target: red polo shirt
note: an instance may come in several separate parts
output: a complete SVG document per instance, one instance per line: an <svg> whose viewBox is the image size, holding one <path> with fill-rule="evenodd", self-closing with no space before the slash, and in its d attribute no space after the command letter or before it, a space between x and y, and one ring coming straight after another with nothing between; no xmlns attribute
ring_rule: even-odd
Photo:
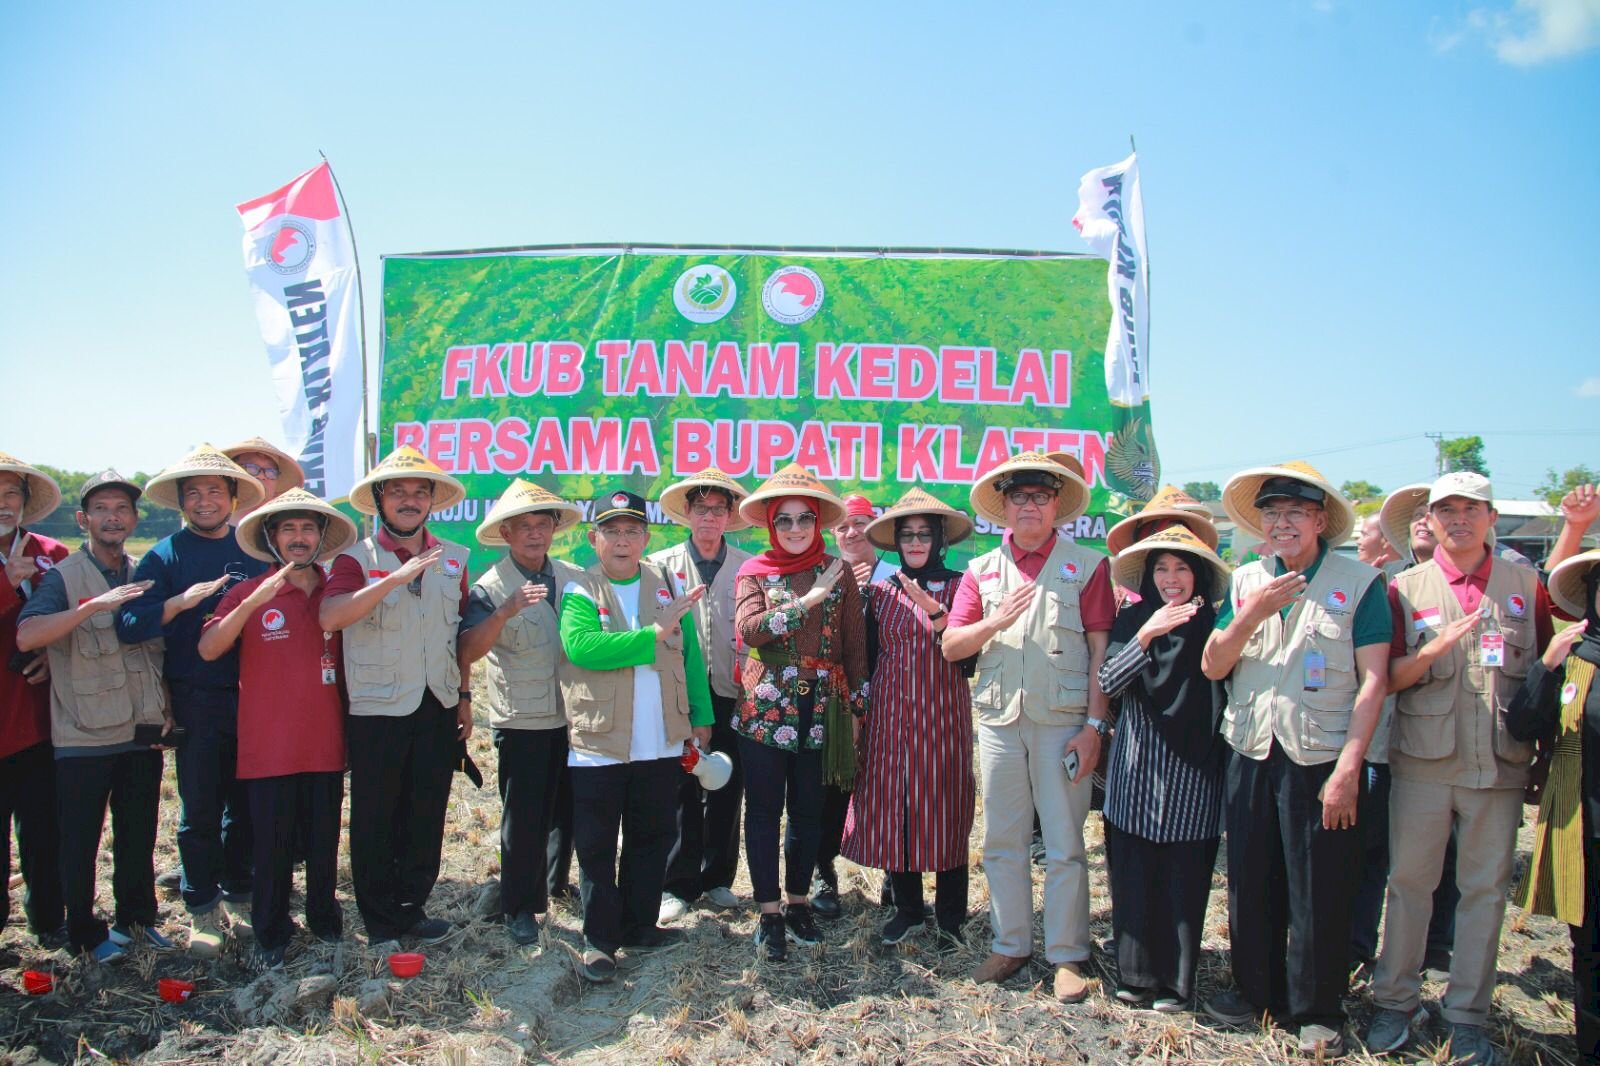
<svg viewBox="0 0 1600 1066"><path fill-rule="evenodd" d="M1079 608L1085 632L1109 632L1115 620L1116 603L1111 582L1109 560L1101 559L1080 595ZM964 573L951 608L948 627L972 625L983 618L981 595L969 569ZM1054 540L1047 541L1038 551L1023 551L1012 540L1011 530L1007 530L1003 539L1004 545L1012 552L1015 565L1029 580L1036 580L1054 547Z"/></svg>
<svg viewBox="0 0 1600 1066"><path fill-rule="evenodd" d="M261 778L312 772L342 772L346 767L344 737L345 705L340 637L336 632L325 638L317 617L329 583L318 566L313 568L319 584L309 596L287 581L274 598L247 618L239 639L238 777ZM206 628L216 626L276 571L272 571L229 588ZM322 659L326 653L339 672L340 684L322 684Z"/></svg>
<svg viewBox="0 0 1600 1066"><path fill-rule="evenodd" d="M17 653L16 638L18 618L27 596L36 588L43 573L68 556L70 550L55 539L26 532L27 539L22 556L35 559L35 572L18 587L13 587L8 580L0 578L0 758L4 758L50 739L49 683L29 684L22 674L9 669L9 663ZM26 534L19 527L12 543Z"/></svg>
<svg viewBox="0 0 1600 1066"><path fill-rule="evenodd" d="M345 595L359 591L368 584L368 575L362 572L359 562L351 555L341 554L334 562L331 568L325 594L331 596ZM395 555L403 563L410 560L414 553L398 544L385 528L380 526L376 538L379 546ZM467 567L463 565L460 576L460 609L463 613L467 610L469 585ZM441 542L427 530L423 529L423 552L433 549Z"/></svg>
<svg viewBox="0 0 1600 1066"><path fill-rule="evenodd" d="M1495 556L1492 551L1486 553L1481 565L1469 574L1455 568L1445 552L1436 550L1433 557L1464 614L1470 615L1478 612L1485 594ZM1553 636L1552 605L1545 586L1537 582L1534 609L1536 655L1541 655ZM1396 585L1391 580L1388 595L1393 622L1393 635L1390 655L1392 659L1407 656L1406 634L1411 631L1412 620L1404 617ZM1516 564L1501 560L1499 565L1511 566Z"/></svg>

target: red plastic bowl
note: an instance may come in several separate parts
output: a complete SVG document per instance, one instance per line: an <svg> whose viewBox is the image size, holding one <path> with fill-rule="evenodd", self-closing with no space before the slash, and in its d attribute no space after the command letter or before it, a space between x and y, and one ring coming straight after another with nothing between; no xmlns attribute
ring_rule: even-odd
<svg viewBox="0 0 1600 1066"><path fill-rule="evenodd" d="M53 988L53 977L51 973L29 970L24 970L22 976L24 989L28 995L42 995L51 992Z"/></svg>
<svg viewBox="0 0 1600 1066"><path fill-rule="evenodd" d="M196 985L192 982L186 980L171 978L160 978L158 982L158 992L160 997L164 1002L173 1003L181 1003L186 1001L196 992Z"/></svg>
<svg viewBox="0 0 1600 1066"><path fill-rule="evenodd" d="M413 978L422 971L425 960L425 955L418 952L400 952L389 955L387 960L390 971L394 976L402 978Z"/></svg>

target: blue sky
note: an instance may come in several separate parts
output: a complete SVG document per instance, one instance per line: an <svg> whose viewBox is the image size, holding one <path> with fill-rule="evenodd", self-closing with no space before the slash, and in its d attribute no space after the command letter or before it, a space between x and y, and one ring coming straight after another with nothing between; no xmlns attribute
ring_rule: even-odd
<svg viewBox="0 0 1600 1066"><path fill-rule="evenodd" d="M1165 481L1218 480L1247 465L1307 456L1336 481L1364 477L1389 489L1432 472L1431 431L1482 433L1500 496L1526 496L1547 468L1600 462L1600 0L1503 0L1436 5L1320 1L1229 5L947 4L355 5L7 5L0 12L0 222L10 247L0 266L0 367L13 384L0 449L59 466L157 469L197 442L280 432L242 267L240 227L232 205L270 190L329 154L344 189L363 259L372 347L376 351L380 253L543 243L610 241L1083 249L1070 224L1080 174L1140 149L1152 267L1151 386Z"/></svg>

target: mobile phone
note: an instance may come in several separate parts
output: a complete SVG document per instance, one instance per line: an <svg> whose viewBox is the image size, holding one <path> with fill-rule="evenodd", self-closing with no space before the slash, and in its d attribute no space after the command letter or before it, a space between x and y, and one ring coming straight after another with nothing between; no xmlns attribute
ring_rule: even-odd
<svg viewBox="0 0 1600 1066"><path fill-rule="evenodd" d="M35 651L31 652L15 651L8 660L7 668L11 673L24 674L27 669L39 656L43 655L44 651Z"/></svg>
<svg viewBox="0 0 1600 1066"><path fill-rule="evenodd" d="M135 726L133 743L140 746L147 747L154 745L162 745L170 747L181 747L187 737L187 730L182 726L174 725L170 731L163 736L163 724L140 724Z"/></svg>
<svg viewBox="0 0 1600 1066"><path fill-rule="evenodd" d="M1080 765L1079 761L1079 757L1077 749L1070 749L1062 761L1067 774L1069 778L1069 783L1076 781Z"/></svg>

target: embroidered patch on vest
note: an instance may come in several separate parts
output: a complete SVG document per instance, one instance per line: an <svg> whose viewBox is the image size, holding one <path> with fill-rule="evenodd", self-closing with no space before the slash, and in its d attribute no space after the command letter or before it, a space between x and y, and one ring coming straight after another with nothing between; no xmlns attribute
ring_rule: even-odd
<svg viewBox="0 0 1600 1066"><path fill-rule="evenodd" d="M1512 617L1520 618L1525 616L1527 608L1525 598L1519 594L1512 594L1507 597L1507 610Z"/></svg>
<svg viewBox="0 0 1600 1066"><path fill-rule="evenodd" d="M1420 631L1426 629L1439 627L1441 623L1441 618L1439 609L1435 607L1429 607L1412 611L1413 630Z"/></svg>
<svg viewBox="0 0 1600 1066"><path fill-rule="evenodd" d="M979 583L987 583L999 580L1000 574L993 572L986 572L978 576Z"/></svg>
<svg viewBox="0 0 1600 1066"><path fill-rule="evenodd" d="M36 567L42 571L47 571L53 569L55 565L54 560L47 556L36 556L35 561Z"/></svg>
<svg viewBox="0 0 1600 1066"><path fill-rule="evenodd" d="M673 597L669 591L663 587L656 588L656 598L658 603L663 606L671 605Z"/></svg>
<svg viewBox="0 0 1600 1066"><path fill-rule="evenodd" d="M1346 613L1349 608L1349 594L1345 589L1336 587L1329 591L1325 600L1327 609L1334 613Z"/></svg>
<svg viewBox="0 0 1600 1066"><path fill-rule="evenodd" d="M444 574L451 577L456 577L460 576L462 569L462 564L461 560L447 557L442 560Z"/></svg>
<svg viewBox="0 0 1600 1066"><path fill-rule="evenodd" d="M1074 582L1078 580L1079 576L1079 568L1077 564L1067 560L1060 565L1060 574L1063 579L1070 582Z"/></svg>

